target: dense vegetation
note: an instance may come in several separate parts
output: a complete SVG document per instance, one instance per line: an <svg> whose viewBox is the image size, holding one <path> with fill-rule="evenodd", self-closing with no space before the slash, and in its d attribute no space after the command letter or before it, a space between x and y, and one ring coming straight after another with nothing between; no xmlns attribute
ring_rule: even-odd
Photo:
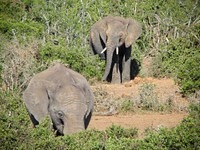
<svg viewBox="0 0 200 150"><path fill-rule="evenodd" d="M92 56L90 52L89 41L89 32L92 24L108 14L134 18L142 24L143 32L141 36L133 47L132 57L140 62L144 59L151 58L151 72L143 72L141 67L140 76L171 77L179 84L183 93L187 95L199 92L200 86L200 33L200 5L198 0L146 0L142 1L134 0L61 0L0 0L0 83L1 87L0 98L0 147L3 149L12 149L16 148L23 149L76 149L122 149L128 147L138 149L145 149L150 147L153 149L198 149L200 146L200 124L199 107L195 106L191 107L191 113L189 117L183 120L179 126L173 129L160 129L156 132L149 131L145 139L141 140L137 140L137 129L129 130L114 126L109 128L104 132L96 131L89 131L70 136L55 138L50 128L48 120L35 130L30 127L30 122L21 97L22 92L25 88L33 75L47 68L55 60L68 64L68 66L84 75L90 82L101 79L104 69L105 64L98 59L97 56Z"/></svg>
<svg viewBox="0 0 200 150"><path fill-rule="evenodd" d="M200 76L199 71L200 69L198 64L200 60L199 43L200 22L199 17L199 1L170 0L170 1L159 0L143 1L125 1L121 0L115 1L91 1L87 0L81 1L72 1L66 0L57 1L51 0L47 1L41 0L9 0L0 2L0 8L1 56L1 63L0 71L2 72L1 79L7 88L11 89L16 88L24 88L27 83L31 76L39 71L44 70L52 61L57 60L67 64L73 69L81 73L89 79L94 78L101 79L102 73L104 69L104 62L100 62L97 57L91 56L89 44L89 32L92 24L103 17L111 14L134 18L140 22L143 27L143 31L142 35L133 48L133 58L141 62L143 58L149 57L153 57L152 72L144 75L153 75L157 77L169 76L174 78L180 84L181 88L184 93L192 93L200 88ZM15 72L16 67L18 71Z"/></svg>
<svg viewBox="0 0 200 150"><path fill-rule="evenodd" d="M88 130L77 134L69 135L61 137L56 137L52 129L52 125L48 118L41 123L37 128L32 128L30 122L29 118L27 115L25 107L19 95L13 95L9 93L0 93L0 100L1 104L0 107L1 111L0 118L0 143L1 141L0 149L186 149L184 150L193 149L200 149L200 105L192 105L190 108L190 114L187 118L183 119L181 123L177 127L170 129L160 127L155 131L147 128L145 139L138 139L138 130L134 128L126 129L119 126L114 125L108 128L104 131L92 130Z"/></svg>

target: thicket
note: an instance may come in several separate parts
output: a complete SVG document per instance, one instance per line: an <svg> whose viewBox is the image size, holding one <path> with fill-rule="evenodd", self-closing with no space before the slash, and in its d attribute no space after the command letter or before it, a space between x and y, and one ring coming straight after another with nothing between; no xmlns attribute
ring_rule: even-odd
<svg viewBox="0 0 200 150"><path fill-rule="evenodd" d="M169 129L162 127L155 129L147 129L144 139L138 139L138 130L135 128L126 129L115 125L111 126L104 131L92 130L87 130L83 132L71 135L56 137L54 133L52 128L52 124L47 117L40 125L35 128L31 127L31 123L26 111L26 109L20 95L15 94L17 93L5 92L0 92L0 111L1 109L0 118L0 149L186 149L200 149L200 105L193 105L189 108L190 112L189 116L183 119L181 123L175 128Z"/></svg>
<svg viewBox="0 0 200 150"><path fill-rule="evenodd" d="M73 69L83 74L88 79L94 78L100 81L105 67L105 62L101 62L96 56L92 56L89 45L89 34L91 25L101 18L110 14L134 18L142 24L143 31L141 36L133 47L132 57L142 63L142 58L150 57L153 59L151 72L145 75L152 75L158 77L165 77L163 76L173 77L181 87L181 90L186 94L193 93L200 89L200 82L199 63L200 59L199 44L200 39L199 35L200 29L200 5L198 0L187 1L183 0L171 0L167 1L161 0L141 1L121 0L115 1L85 0L81 1L77 0L74 1L66 0L57 1L53 0L44 1L44 0L4 0L0 2L0 13L1 53L2 54L0 67L1 71L1 79L10 81L5 83L8 89L12 89L11 85L21 89L21 84L15 84L19 82L19 77L23 80L30 80L30 78L25 77L24 72L30 72L30 77L36 73L47 68L53 60L58 60L69 65ZM5 74L8 72L14 72L14 68L19 67L23 68L23 63L24 55L16 54L14 59L11 52L17 53L18 49L24 49L23 53L27 53L26 49L32 52L29 57L35 57L27 63L33 63L34 72L32 69L24 69L14 75L16 78L12 80ZM9 66L10 61L6 61L5 58L21 61L7 70L5 66ZM11 51L8 45L12 45ZM41 67L40 70L36 68Z"/></svg>
<svg viewBox="0 0 200 150"><path fill-rule="evenodd" d="M48 120L35 129L31 128L29 119L20 95L27 85L33 75L47 68L54 61L60 61L66 64L71 68L81 73L90 81L96 80L100 80L104 71L105 63L100 61L97 56L91 55L89 44L89 34L91 25L103 17L109 15L119 15L125 17L131 17L139 21L142 25L143 31L141 36L133 46L132 57L140 62L145 58L149 57L152 58L152 73L147 75L152 75L156 77L173 77L180 86L183 93L190 94L199 91L200 87L200 50L200 5L198 0L148 0L143 1L133 0L58 0L0 0L0 83L1 87L0 96L0 149L35 149L39 148L44 149L72 149L76 148L85 149L123 149L125 148L146 149L150 147L153 149L198 149L200 138L199 106L193 106L190 117L186 118L179 126L173 129L159 129L156 133L149 132L143 140L134 139L137 135L136 129L129 130L114 126L109 128L104 132L90 130L79 134L63 137L55 137L50 128Z"/></svg>

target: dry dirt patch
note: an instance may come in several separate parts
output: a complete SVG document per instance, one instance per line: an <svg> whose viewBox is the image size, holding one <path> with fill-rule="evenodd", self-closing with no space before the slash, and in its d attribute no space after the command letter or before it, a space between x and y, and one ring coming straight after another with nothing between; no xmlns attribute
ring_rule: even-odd
<svg viewBox="0 0 200 150"><path fill-rule="evenodd" d="M119 125L125 128L138 128L139 130L139 137L143 137L144 135L145 129L149 128L157 130L160 127L175 127L178 123L179 125L180 121L188 114L138 114L140 115L137 114L133 115L123 115L105 116L93 116L91 121L89 125L89 129L93 129L104 130L114 124L115 125Z"/></svg>
<svg viewBox="0 0 200 150"><path fill-rule="evenodd" d="M136 77L135 79L129 82L122 84L115 84L97 83L91 87L95 93L95 103L94 114L90 123L89 128L94 128L100 130L104 130L113 124L128 128L133 128L135 127L139 129L139 134L141 138L146 128L151 128L156 129L161 126L168 127L173 127L177 125L183 118L183 117L187 115L187 108L189 104L188 100L180 94L179 88L172 79L162 78L163 79L150 78L146 78ZM123 114L118 110L116 105L121 105L120 102L127 98L131 98L132 101L138 101L141 93L140 89L143 84L151 84L155 87L153 92L155 93L159 102L164 104L169 100L173 106L173 109L169 112L158 113L146 111L148 112L135 112L131 113L131 112ZM107 113L110 111L112 113Z"/></svg>

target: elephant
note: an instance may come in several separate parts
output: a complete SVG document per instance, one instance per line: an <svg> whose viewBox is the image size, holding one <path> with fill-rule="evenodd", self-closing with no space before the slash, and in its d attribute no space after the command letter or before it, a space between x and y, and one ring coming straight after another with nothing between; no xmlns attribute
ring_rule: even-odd
<svg viewBox="0 0 200 150"><path fill-rule="evenodd" d="M101 60L106 60L106 65L105 70L102 81L115 82L121 83L123 82L131 79L131 52L132 48L131 45L140 37L142 30L140 23L131 18L126 19L122 17L118 16L107 16L102 19L98 21L91 26L90 35L90 45L93 52L93 54L97 54L100 56ZM116 70L113 70L114 66L116 66ZM115 80L114 78L114 74L116 74Z"/></svg>
<svg viewBox="0 0 200 150"><path fill-rule="evenodd" d="M41 72L35 75L31 80L26 89L23 93L23 99L29 115L34 127L40 123L48 115L53 124L53 128L54 128L57 134L55 135L63 135L70 134L85 130L88 126L92 115L94 102L94 96L89 84L85 78L80 74L66 67L60 63L56 63L53 67L49 67L48 69Z"/></svg>

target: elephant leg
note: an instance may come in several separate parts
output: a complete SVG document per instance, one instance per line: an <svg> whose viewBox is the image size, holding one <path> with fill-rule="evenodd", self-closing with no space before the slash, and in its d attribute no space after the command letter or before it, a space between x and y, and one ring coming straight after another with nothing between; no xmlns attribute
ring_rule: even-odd
<svg viewBox="0 0 200 150"><path fill-rule="evenodd" d="M110 68L110 73L109 73L107 78L106 79L107 82L110 82L115 84L116 83L121 83L121 79L119 69L118 65L117 67L118 64L114 62L112 62L111 69Z"/></svg>
<svg viewBox="0 0 200 150"><path fill-rule="evenodd" d="M130 81L131 77L130 78L131 72L130 73L131 70L131 46L125 50L125 54L122 60L122 75L121 73L122 78L122 82L129 81Z"/></svg>
<svg viewBox="0 0 200 150"><path fill-rule="evenodd" d="M131 77L130 79L130 70L131 62L131 58L125 61L125 59L123 59L123 65L122 78L122 82L129 81L130 81Z"/></svg>

